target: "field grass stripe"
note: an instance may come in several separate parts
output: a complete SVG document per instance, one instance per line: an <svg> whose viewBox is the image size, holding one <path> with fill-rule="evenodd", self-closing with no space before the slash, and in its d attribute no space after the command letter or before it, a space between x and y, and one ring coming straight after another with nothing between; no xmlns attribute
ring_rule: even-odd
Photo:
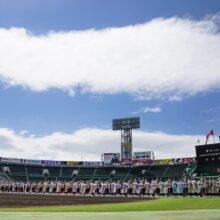
<svg viewBox="0 0 220 220"><path fill-rule="evenodd" d="M95 212L90 213L80 212L82 213L77 212L73 213L61 213L53 212L49 213L41 212L35 213L37 212L19 212L21 213L13 212L5 212L1 213L1 220L37 220L41 219L41 220L45 219L50 220L79 220L77 219L84 220L104 220L102 219L109 220L115 219L126 220L147 219L168 220L172 219L179 220L220 220L220 210L189 210L187 211L165 211L131 212L123 212L119 213L115 212L105 212L93 213Z"/></svg>
<svg viewBox="0 0 220 220"><path fill-rule="evenodd" d="M22 212L110 212L133 211L150 211L185 210L211 209L220 209L220 198L162 198L160 199L147 201L137 202L122 203L112 204L87 205L71 206L66 206L44 207L40 207L18 208L0 208L0 212L6 211L13 212L11 211Z"/></svg>

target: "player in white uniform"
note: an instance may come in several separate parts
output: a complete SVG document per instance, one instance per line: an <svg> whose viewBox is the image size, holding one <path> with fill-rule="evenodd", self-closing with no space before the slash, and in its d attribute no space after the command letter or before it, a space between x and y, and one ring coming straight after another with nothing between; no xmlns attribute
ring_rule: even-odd
<svg viewBox="0 0 220 220"><path fill-rule="evenodd" d="M121 193L125 196L127 196L128 192L128 184L125 180L122 185Z"/></svg>
<svg viewBox="0 0 220 220"><path fill-rule="evenodd" d="M128 182L128 186L127 193L128 195L132 195L132 181L130 179Z"/></svg>
<svg viewBox="0 0 220 220"><path fill-rule="evenodd" d="M197 195L203 196L202 195L202 193L203 183L201 179L200 178L197 182Z"/></svg>
<svg viewBox="0 0 220 220"><path fill-rule="evenodd" d="M190 179L187 181L188 195L191 196L192 194L192 183Z"/></svg>
<svg viewBox="0 0 220 220"><path fill-rule="evenodd" d="M153 180L151 181L150 190L150 194L153 196L155 196L156 185L155 180Z"/></svg>
<svg viewBox="0 0 220 220"><path fill-rule="evenodd" d="M109 195L110 193L110 185L111 185L110 181L106 181L105 191L105 195Z"/></svg>
<svg viewBox="0 0 220 220"><path fill-rule="evenodd" d="M160 196L164 195L164 183L161 179L160 182L158 184L159 190L159 194Z"/></svg>
<svg viewBox="0 0 220 220"><path fill-rule="evenodd" d="M149 196L150 196L150 183L146 178L144 182L145 194Z"/></svg>
<svg viewBox="0 0 220 220"><path fill-rule="evenodd" d="M220 196L220 176L217 180L217 195Z"/></svg>
<svg viewBox="0 0 220 220"><path fill-rule="evenodd" d="M132 188L132 193L133 195L137 195L138 183L136 179L133 181Z"/></svg>
<svg viewBox="0 0 220 220"><path fill-rule="evenodd" d="M103 194L104 196L105 192L106 183L102 181L100 184L101 184L100 192L102 196Z"/></svg>
<svg viewBox="0 0 220 220"><path fill-rule="evenodd" d="M182 196L183 194L183 181L181 180L180 179L177 183L177 194L178 196Z"/></svg>
<svg viewBox="0 0 220 220"><path fill-rule="evenodd" d="M119 195L121 194L121 187L122 189L121 182L119 181L117 181L116 188L116 194Z"/></svg>
<svg viewBox="0 0 220 220"><path fill-rule="evenodd" d="M144 184L142 179L138 184L138 190L139 196L143 196L144 194Z"/></svg>
<svg viewBox="0 0 220 220"><path fill-rule="evenodd" d="M168 196L168 183L169 185L168 180L165 180L164 185L164 195L167 196Z"/></svg>
<svg viewBox="0 0 220 220"><path fill-rule="evenodd" d="M192 186L192 195L195 196L196 196L197 192L197 182L194 178L191 182Z"/></svg>
<svg viewBox="0 0 220 220"><path fill-rule="evenodd" d="M117 183L113 181L112 184L112 195L116 196L116 192L117 186L116 187Z"/></svg>

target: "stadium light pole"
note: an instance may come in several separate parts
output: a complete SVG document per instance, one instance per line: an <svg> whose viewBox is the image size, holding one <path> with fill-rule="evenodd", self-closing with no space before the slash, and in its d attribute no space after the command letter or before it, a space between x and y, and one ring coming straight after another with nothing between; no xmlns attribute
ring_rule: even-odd
<svg viewBox="0 0 220 220"><path fill-rule="evenodd" d="M120 130L121 132L121 161L124 162L131 162L132 160L132 129L135 129L140 128L140 118L138 117L131 117L131 118L113 119L112 124L112 129L115 130Z"/></svg>

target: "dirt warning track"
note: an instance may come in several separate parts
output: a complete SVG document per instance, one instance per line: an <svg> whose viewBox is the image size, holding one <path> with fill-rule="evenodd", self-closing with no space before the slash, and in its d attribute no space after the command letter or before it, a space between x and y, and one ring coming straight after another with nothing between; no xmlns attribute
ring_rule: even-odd
<svg viewBox="0 0 220 220"><path fill-rule="evenodd" d="M86 196L64 195L57 195L39 194L35 194L13 193L0 193L0 207L21 207L42 206L50 206L71 205L81 205L98 204L115 203L132 202L137 201L150 200L154 198L150 198L128 197L124 197L102 196Z"/></svg>

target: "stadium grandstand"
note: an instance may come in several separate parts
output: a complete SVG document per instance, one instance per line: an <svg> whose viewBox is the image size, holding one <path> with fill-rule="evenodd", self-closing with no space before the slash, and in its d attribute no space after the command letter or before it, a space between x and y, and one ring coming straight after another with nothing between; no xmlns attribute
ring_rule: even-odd
<svg viewBox="0 0 220 220"><path fill-rule="evenodd" d="M91 162L73 161L31 160L20 159L10 158L5 158L1 157L0 160L0 178L7 180L23 181L44 180L69 180L73 179L80 180L105 180L109 179L118 180L137 179L142 178L151 179L158 178L162 179L167 178L180 178L188 172L190 165L195 162L195 158L189 158L158 160L154 160L149 164L140 165L130 164L123 165L118 163L116 164L105 164L101 161L97 162L98 161ZM67 165L72 163L74 165Z"/></svg>
<svg viewBox="0 0 220 220"><path fill-rule="evenodd" d="M208 152L219 151L220 147L220 144L210 144L208 145L196 146L197 157L182 158L145 160L139 158L138 163L136 159L130 163L122 163L119 161L116 163L105 163L105 161L64 161L42 160L36 160L12 158L8 158L0 157L0 179L9 180L22 181L45 180L73 180L71 179L80 180L106 180L110 179L115 180L119 180L138 179L142 178L151 180L157 178L161 179L172 178L180 178L184 175L199 177L203 176L212 178L218 177L220 173L220 165L218 153L210 153ZM109 161L109 153L107 160Z"/></svg>

